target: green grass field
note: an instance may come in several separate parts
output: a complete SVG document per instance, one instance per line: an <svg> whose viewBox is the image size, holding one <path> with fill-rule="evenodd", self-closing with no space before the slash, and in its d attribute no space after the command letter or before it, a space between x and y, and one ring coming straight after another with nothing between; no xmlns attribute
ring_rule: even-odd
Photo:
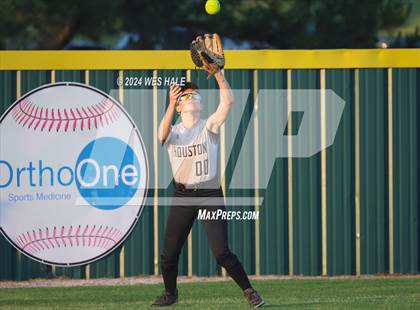
<svg viewBox="0 0 420 310"><path fill-rule="evenodd" d="M386 279L341 279L291 280L263 280L253 281L254 286L261 294L268 304L263 308L282 309L420 309L420 278L390 278ZM0 309L20 309L24 308L39 309L61 309L70 308L93 309L147 309L156 295L160 294L162 285L133 285L131 286L101 286L79 287L41 288L6 288L0 289ZM239 289L231 282L201 282L179 284L180 296L179 304L174 308L181 309L247 309L247 304Z"/></svg>

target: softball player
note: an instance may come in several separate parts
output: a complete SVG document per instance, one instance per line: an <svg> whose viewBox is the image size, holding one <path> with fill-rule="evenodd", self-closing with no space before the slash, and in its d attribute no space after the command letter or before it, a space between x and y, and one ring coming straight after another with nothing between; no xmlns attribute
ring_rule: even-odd
<svg viewBox="0 0 420 310"><path fill-rule="evenodd" d="M163 294L157 297L152 306L169 306L178 303L177 277L178 273L178 261L181 250L200 209L211 211L220 209L225 210L222 191L219 180L218 167L219 128L225 122L233 103L232 91L222 72L218 70L214 75L220 89L220 103L216 111L206 120L200 119L202 104L198 88L194 83L187 83L183 86L170 86L169 105L158 129L158 137L161 143L166 145L168 152L174 178L173 204L170 209L165 230L163 250L161 257L161 267L165 288ZM208 236L209 244L218 264L226 269L228 273L244 292L246 298L250 306L256 308L262 306L265 302L251 286L248 277L236 255L231 252L228 245L227 221L220 219L202 221ZM175 111L181 114L181 122L171 127Z"/></svg>

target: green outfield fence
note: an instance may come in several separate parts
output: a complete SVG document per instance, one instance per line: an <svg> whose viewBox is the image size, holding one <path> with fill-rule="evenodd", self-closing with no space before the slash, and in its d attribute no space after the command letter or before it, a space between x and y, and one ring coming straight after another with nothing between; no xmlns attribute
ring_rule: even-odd
<svg viewBox="0 0 420 310"><path fill-rule="evenodd" d="M249 274L312 275L346 275L395 273L408 274L420 273L420 74L420 49L405 50L257 51L227 51L226 76L233 88L252 90L244 114L230 116L240 118L239 135L234 128L225 128L225 141L234 141L233 154L222 154L228 162L227 180L232 173L246 127L250 120L256 92L261 89L330 89L347 101L333 146L309 158L277 158L267 189L247 193L264 198L258 221L229 221L229 238L232 250L237 254ZM204 73L193 68L187 51L131 52L100 51L66 52L61 51L27 52L0 52L0 113L4 112L18 97L42 84L64 81L72 81L90 84L106 92L116 87L117 76L186 76L203 88L216 88L215 81L206 79ZM87 266L67 268L47 266L31 260L16 250L0 235L0 280L20 280L58 276L78 278L125 277L147 274L160 274L159 262L165 222L169 207L159 205L158 191L152 191L149 195L156 195L155 205L145 207L144 213L130 236L121 247L106 257ZM207 238L201 223L196 222L181 255L179 274L205 276L224 274L218 267L207 246ZM152 122L156 129L158 117L145 119L138 105L121 88L121 101L141 129L145 122ZM154 172L164 167L158 163L164 160L165 153L157 150L157 144L147 146L151 167L152 181ZM254 162L235 169L253 169L266 163ZM240 208L252 210L256 207L251 205ZM152 102L150 108L163 103ZM259 123L268 129L270 124Z"/></svg>

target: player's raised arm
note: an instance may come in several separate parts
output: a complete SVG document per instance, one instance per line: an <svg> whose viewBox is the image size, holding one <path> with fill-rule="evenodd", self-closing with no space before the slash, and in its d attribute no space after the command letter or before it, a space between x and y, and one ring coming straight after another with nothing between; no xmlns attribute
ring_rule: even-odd
<svg viewBox="0 0 420 310"><path fill-rule="evenodd" d="M181 93L181 87L178 85L171 85L170 87L169 100L169 104L164 116L159 126L158 131L158 139L163 145L170 134L171 126L175 110L176 102L176 101L178 97Z"/></svg>
<svg viewBox="0 0 420 310"><path fill-rule="evenodd" d="M234 102L233 94L231 88L222 71L218 70L214 75L215 78L219 86L220 90L220 100L219 105L217 109L208 119L206 124L208 129L214 133L218 133L220 127L225 121L229 113Z"/></svg>
<svg viewBox="0 0 420 310"><path fill-rule="evenodd" d="M216 34L211 35L205 33L204 38L200 36L193 40L190 47L191 55L192 60L196 66L205 70L211 77L213 74L220 88L220 102L216 112L211 115L208 119L206 125L209 130L215 133L218 133L220 127L225 121L229 113L234 100L231 88L224 75L221 69L223 69L225 64L225 58L221 38Z"/></svg>

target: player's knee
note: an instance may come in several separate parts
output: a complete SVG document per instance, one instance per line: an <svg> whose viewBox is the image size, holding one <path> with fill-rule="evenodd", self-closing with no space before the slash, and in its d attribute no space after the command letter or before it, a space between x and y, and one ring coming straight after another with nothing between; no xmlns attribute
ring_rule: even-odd
<svg viewBox="0 0 420 310"><path fill-rule="evenodd" d="M233 254L230 250L222 252L218 253L215 254L215 257L218 264L226 269L229 269L235 265L237 261L237 258L235 254Z"/></svg>
<svg viewBox="0 0 420 310"><path fill-rule="evenodd" d="M172 255L162 254L161 257L161 266L162 270L165 270L176 267L178 264L178 259L176 255Z"/></svg>

